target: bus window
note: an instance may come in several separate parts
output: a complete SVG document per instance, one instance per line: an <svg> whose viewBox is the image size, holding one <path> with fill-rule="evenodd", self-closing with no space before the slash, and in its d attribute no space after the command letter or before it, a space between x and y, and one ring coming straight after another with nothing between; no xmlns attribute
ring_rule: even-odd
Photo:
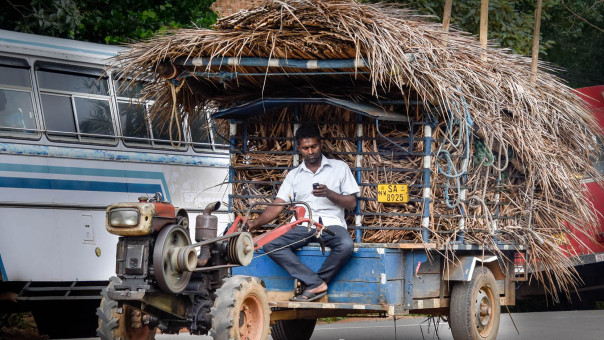
<svg viewBox="0 0 604 340"><path fill-rule="evenodd" d="M179 143L179 133L175 121L172 126L172 142L170 142L170 122L163 122L155 119L152 123L152 140L155 146L169 146L171 147L179 145L179 149L186 148L186 144L185 131L181 121L180 138L180 146Z"/></svg>
<svg viewBox="0 0 604 340"><path fill-rule="evenodd" d="M194 149L199 151L206 150L212 147L221 146L226 146L226 140L214 132L210 124L208 124L208 115L211 113L207 111L203 111L196 117L190 121L190 126L192 142Z"/></svg>
<svg viewBox="0 0 604 340"><path fill-rule="evenodd" d="M32 98L32 88L30 76L29 65L23 60L4 58L0 58L0 134L4 136L25 137L36 138L38 135L34 108Z"/></svg>
<svg viewBox="0 0 604 340"><path fill-rule="evenodd" d="M49 139L73 141L101 142L105 143L115 141L115 133L110 108L109 99L108 82L106 78L100 76L102 71L48 63L37 63L36 68L36 73L40 90L43 115Z"/></svg>
<svg viewBox="0 0 604 340"><path fill-rule="evenodd" d="M116 90L122 135L126 146L141 146L166 147L173 148L170 142L169 127L169 122L165 123L158 121L149 122L147 107L153 104L153 100L148 100L144 102L140 99L145 82L125 80L117 78L114 82ZM181 128L181 141L179 150L186 150L186 144L185 130ZM174 145L178 145L178 130L176 126L172 126L172 136Z"/></svg>
<svg viewBox="0 0 604 340"><path fill-rule="evenodd" d="M210 130L208 130L206 112L201 112L198 116L191 120L191 135L193 143L194 148L202 148L207 147L211 145L211 141Z"/></svg>
<svg viewBox="0 0 604 340"><path fill-rule="evenodd" d="M146 145L150 144L150 138L148 126L146 118L146 106L143 104L131 103L133 102L118 101L118 106L122 136L124 136L124 140L125 144L133 143L137 143Z"/></svg>

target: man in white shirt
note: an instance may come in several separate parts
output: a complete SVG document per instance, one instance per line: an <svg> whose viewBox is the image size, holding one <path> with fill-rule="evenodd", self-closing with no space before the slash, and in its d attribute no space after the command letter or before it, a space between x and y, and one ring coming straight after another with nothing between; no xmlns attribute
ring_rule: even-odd
<svg viewBox="0 0 604 340"><path fill-rule="evenodd" d="M341 161L327 158L322 155L322 144L320 132L316 126L304 125L296 131L297 148L303 159L303 163L288 173L273 203L285 203L293 200L307 202L311 208L313 220L318 221L320 216L323 223L335 236L322 232L322 238L331 251L320 269L315 273L300 261L293 251L311 242L317 242L316 238L312 236L314 229L309 232L307 227L300 225L263 247L270 257L301 283L303 288L300 294L290 300L295 301L314 301L326 295L328 284L348 260L353 250L353 242L347 230L344 214L345 209L353 210L356 206L356 199L360 190L348 165ZM267 207L257 219L247 222L250 230L271 222L283 211L284 205ZM313 183L320 184L313 188Z"/></svg>

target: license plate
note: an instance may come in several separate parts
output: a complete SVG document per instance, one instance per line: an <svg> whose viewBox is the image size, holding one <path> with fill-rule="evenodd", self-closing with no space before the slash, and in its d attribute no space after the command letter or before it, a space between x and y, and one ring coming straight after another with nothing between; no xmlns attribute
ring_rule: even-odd
<svg viewBox="0 0 604 340"><path fill-rule="evenodd" d="M408 190L408 184L378 184L378 202L383 203L405 203L409 201Z"/></svg>

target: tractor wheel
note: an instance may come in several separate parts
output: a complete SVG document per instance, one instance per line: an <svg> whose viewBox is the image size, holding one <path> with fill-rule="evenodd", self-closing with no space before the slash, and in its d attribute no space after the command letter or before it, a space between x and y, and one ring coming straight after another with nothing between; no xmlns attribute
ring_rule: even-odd
<svg viewBox="0 0 604 340"><path fill-rule="evenodd" d="M279 320L274 323L271 327L271 335L274 340L309 340L313 334L317 319L295 319L293 320Z"/></svg>
<svg viewBox="0 0 604 340"><path fill-rule="evenodd" d="M265 289L259 279L253 277L243 276L235 276L224 279L222 287L216 291L216 299L213 307L211 311L212 317L212 328L209 334L216 340L266 340L269 334L270 310Z"/></svg>
<svg viewBox="0 0 604 340"><path fill-rule="evenodd" d="M148 325L140 328L131 328L130 323L131 318L126 317L134 313L141 313L136 309L125 304L121 314L117 312L117 302L109 298L107 293L107 289L103 289L101 293L102 298L100 305L97 309L98 322L97 335L103 340L151 340L155 339L155 329L149 329ZM108 287L112 287L119 279L112 276Z"/></svg>
<svg viewBox="0 0 604 340"><path fill-rule="evenodd" d="M449 316L449 322L454 339L483 340L492 340L496 339L500 322L500 299L496 281L491 271L487 267L477 266L470 282L460 282L453 286L451 297Z"/></svg>

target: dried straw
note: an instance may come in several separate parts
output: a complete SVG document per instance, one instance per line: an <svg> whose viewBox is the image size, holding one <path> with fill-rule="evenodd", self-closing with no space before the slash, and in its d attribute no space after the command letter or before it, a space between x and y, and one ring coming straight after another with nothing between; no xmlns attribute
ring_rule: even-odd
<svg viewBox="0 0 604 340"><path fill-rule="evenodd" d="M181 119L191 119L208 105L224 108L261 97L333 97L364 101L387 99L419 100L429 106L440 123L436 128L432 170L434 174L431 228L433 241L445 245L461 231L466 232L466 241L493 245L493 225L499 229L500 240L520 242L531 248L527 260L533 269L546 268L548 272L539 278L555 294L558 288L566 290L573 286L576 274L567 265L564 252L552 243L553 235L569 231L563 221L589 234L598 221L582 184L585 177L602 180L590 162L600 151L595 137L602 133L586 104L568 87L550 73L552 66L541 63L541 72L534 83L530 79L530 59L491 46L485 51L474 37L460 31L443 31L440 25L428 22L404 9L383 5L368 5L349 0L292 0L288 1L264 1L261 6L221 18L212 30L202 29L179 30L132 45L129 51L118 56L115 63L123 76L130 79L150 79L146 97L156 100L151 114L165 121L170 120L175 96ZM206 57L216 59L224 56L305 59L364 59L369 67L349 70L358 73L351 75L288 75L264 77L241 75L231 80L199 76L186 78L178 88L159 76L159 70L181 58ZM445 193L451 203L460 198L436 168L447 165L436 155L451 154L454 168L462 169L464 150L470 149L471 158L480 153L476 143L459 147L448 139L446 122L463 122L453 133L459 135L468 121L471 116L473 141L480 140L495 162L473 159L467 164L466 198L451 210L444 201ZM413 176L395 178L393 173L381 170L391 165L419 167L417 160L388 158L380 156L365 157L365 163L375 167L375 171L362 174L367 182L387 180L415 183L419 180ZM265 68L222 65L196 68L176 66L179 72L299 72L304 70L292 68ZM364 238L368 241L396 242L417 239L414 232L365 231ZM417 225L417 218L385 219L376 217L364 217L364 225ZM260 127L253 133L259 136L291 136L292 131L275 126ZM292 150L291 143L265 140L254 145L261 150ZM355 136L354 124L344 124L328 133L333 136ZM366 201L363 208L369 211L402 211L400 207L389 207ZM291 164L268 155L263 159L254 156L254 164ZM353 150L356 146L339 141L327 146L334 150ZM279 178L277 173L249 174L245 178ZM325 114L307 109L308 119L325 120ZM365 140L363 150L378 150L378 142ZM401 208L410 212L421 212L421 206L412 204ZM403 109L400 113L423 119L425 115ZM234 166L247 162L244 155L237 155ZM372 199L373 191L364 186L363 195ZM364 136L374 135L369 127L364 127ZM354 166L353 155L342 159ZM252 189L234 186L235 193ZM405 131L390 131L394 134L404 137ZM266 188L256 193L270 195Z"/></svg>

